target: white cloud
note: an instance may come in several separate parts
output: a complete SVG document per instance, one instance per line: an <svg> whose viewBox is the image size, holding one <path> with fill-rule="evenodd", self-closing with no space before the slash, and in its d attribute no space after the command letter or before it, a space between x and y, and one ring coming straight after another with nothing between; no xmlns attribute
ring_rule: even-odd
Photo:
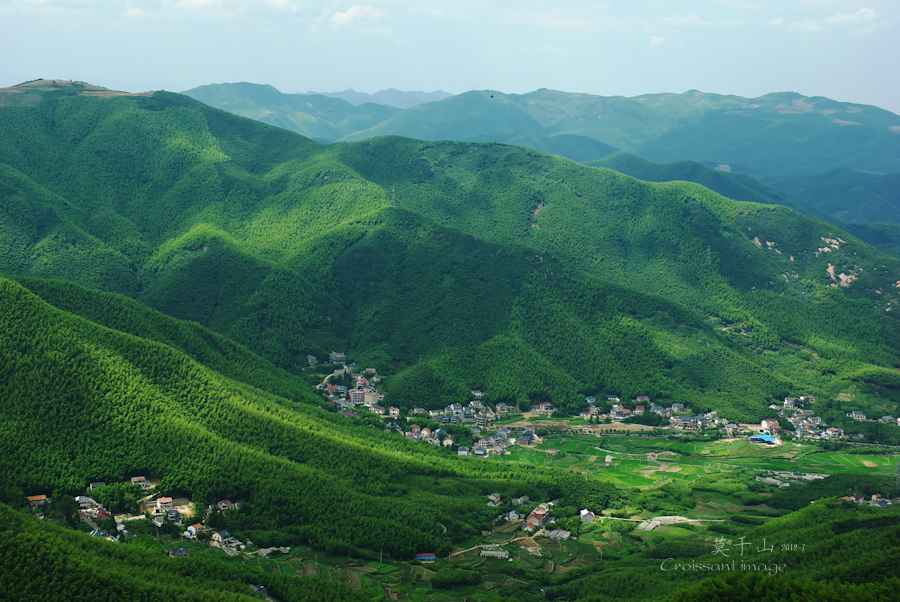
<svg viewBox="0 0 900 602"><path fill-rule="evenodd" d="M416 16L439 17L444 16L444 12L442 9L429 6L414 5L407 9L408 14Z"/></svg>
<svg viewBox="0 0 900 602"><path fill-rule="evenodd" d="M662 44L666 39L665 37L661 36L653 36L650 41L649 44L651 46L656 46Z"/></svg>
<svg viewBox="0 0 900 602"><path fill-rule="evenodd" d="M132 7L127 9L121 13L123 17L130 18L142 18L147 17L150 13L140 8Z"/></svg>
<svg viewBox="0 0 900 602"><path fill-rule="evenodd" d="M414 2L407 8L407 14L415 16L438 17L442 17L446 14L444 8L454 8L451 6L446 6L444 1L443 2L423 0Z"/></svg>
<svg viewBox="0 0 900 602"><path fill-rule="evenodd" d="M608 5L599 4L587 7L583 6L568 8L555 6L548 8L521 8L497 13L496 17L502 21L509 23L526 23L539 26L582 31L601 31L623 26L624 22L622 18L608 15Z"/></svg>
<svg viewBox="0 0 900 602"><path fill-rule="evenodd" d="M820 32L834 29L838 30L842 29L856 35L868 35L881 25L881 15L872 9L865 7L854 13L837 13L830 17L819 19L805 19L791 24L787 27L788 31L797 31Z"/></svg>
<svg viewBox="0 0 900 602"><path fill-rule="evenodd" d="M666 17L662 19L662 22L667 25L677 27L702 27L712 25L712 23L699 18L697 14L695 13L683 18L680 14L673 17Z"/></svg>
<svg viewBox="0 0 900 602"><path fill-rule="evenodd" d="M18 12L29 14L49 16L66 16L89 10L102 9L106 3L102 0L14 0L0 3L0 14L14 14Z"/></svg>
<svg viewBox="0 0 900 602"><path fill-rule="evenodd" d="M808 19L790 24L787 28L788 31L796 31L819 32L824 31L825 28L820 21L809 19Z"/></svg>
<svg viewBox="0 0 900 602"><path fill-rule="evenodd" d="M739 0L714 0L716 4L722 5L733 9L742 10L759 10L766 7L764 3L751 1Z"/></svg>
<svg viewBox="0 0 900 602"><path fill-rule="evenodd" d="M839 27L850 27L853 33L862 34L869 33L879 25L880 19L880 15L873 10L868 8L863 8L856 13L839 13L825 20L828 25Z"/></svg>
<svg viewBox="0 0 900 602"><path fill-rule="evenodd" d="M365 28L364 32L368 34L390 37L394 37L394 30L389 26L377 26L370 28Z"/></svg>
<svg viewBox="0 0 900 602"><path fill-rule="evenodd" d="M214 5L222 4L222 0L181 0L175 4L176 7L184 9L199 9Z"/></svg>
<svg viewBox="0 0 900 602"><path fill-rule="evenodd" d="M778 17L765 22L766 25L771 26L777 26L782 24L786 20L782 17Z"/></svg>
<svg viewBox="0 0 900 602"><path fill-rule="evenodd" d="M830 25L838 26L855 25L861 23L877 20L878 15L872 9L864 8L856 13L839 13L824 20L824 22Z"/></svg>
<svg viewBox="0 0 900 602"><path fill-rule="evenodd" d="M355 20L362 19L376 19L381 17L384 13L380 10L368 5L353 5L344 12L337 12L331 17L330 21L334 26L339 27Z"/></svg>

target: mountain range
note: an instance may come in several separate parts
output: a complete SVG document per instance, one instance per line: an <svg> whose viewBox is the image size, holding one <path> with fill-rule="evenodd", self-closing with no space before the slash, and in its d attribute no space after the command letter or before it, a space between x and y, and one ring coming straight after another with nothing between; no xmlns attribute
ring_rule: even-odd
<svg viewBox="0 0 900 602"><path fill-rule="evenodd" d="M900 248L898 141L900 117L877 108L788 93L771 94L755 99L699 93L645 95L632 98L595 96L540 90L526 95L507 95L497 92L472 92L388 114L370 108L345 106L324 116L313 101L302 103L271 88L252 84L222 84L200 87L185 93L210 105L295 131L323 142L359 139L375 135L394 134L429 140L494 141L521 146L595 165L623 161L612 157L620 149L663 163L652 174L645 167L640 170L652 181L688 180L700 183L734 199L761 201L758 195L738 196L733 183L717 188L710 183L740 180L739 188L765 189L766 202L775 202L846 228L865 241L895 254ZM619 170L639 178L643 176L623 168ZM349 132L355 126L365 127L359 132Z"/></svg>
<svg viewBox="0 0 900 602"><path fill-rule="evenodd" d="M527 94L507 94L497 91L473 91L417 105L389 115L375 117L352 133L345 129L328 141L349 141L384 135L398 135L427 140L486 141L528 144L529 139L537 138L547 151L557 135L578 136L600 143L593 156L568 157L580 161L600 159L612 150L625 150L659 162L690 160L705 162L728 169L771 178L819 173L840 168L885 173L900 173L900 116L876 107L790 93L774 93L755 98L712 94L693 90L680 94L648 94L636 97L606 97L541 89ZM208 85L184 93L216 107L248 116L246 105L256 84L218 84L219 96L211 99ZM293 95L276 93L273 88L258 108L279 112ZM291 110L307 113L324 122L336 122L308 107L309 113L298 102ZM297 121L292 130L314 138L320 136Z"/></svg>
<svg viewBox="0 0 900 602"><path fill-rule="evenodd" d="M700 186L683 182L654 184L523 148L490 143L424 142L392 136L330 146L214 110L182 96L157 92L151 97L91 98L57 87L37 105L8 106L2 143L4 248L0 268L5 273L60 279L127 295L175 318L195 321L234 340L290 371L306 364L305 356L346 349L357 361L396 373L386 386L395 405L439 407L471 389L485 389L489 400L524 404L547 397L574 409L585 395L601 391L654 395L711 409L726 403L738 419L762 416L768 400L798 389L831 390L855 379L893 386L898 353L894 339L897 261L845 232L778 206L731 201ZM833 321L833 312L859 314L852 322ZM522 365L530 366L527 380L517 376ZM836 382L818 376L837 373Z"/></svg>
<svg viewBox="0 0 900 602"><path fill-rule="evenodd" d="M486 494L563 500L565 507L602 509L630 503L638 494L580 474L466 458L386 432L380 419L341 417L312 388L324 373L309 371L306 356L339 351L384 376L385 403L403 409L444 407L482 389L486 404L553 402L565 413L583 409L586 395L646 396L663 404L683 403L698 413L713 410L733 421L759 421L784 396L813 395L836 417L855 408L894 414L900 409L900 260L833 224L770 201L777 194L753 179L691 162L675 165L741 201L691 181L648 182L662 166L624 152L590 166L523 146L486 142L417 140L393 135L327 144L172 93L120 94L81 83L41 80L0 92L0 501L12 503L30 493L72 494L93 480L119 481L144 473L159 477L162 489L208 503L229 495L249 502L229 517L229 526L260 545L306 544L335 555L411 557L424 549L442 554L491 526L497 510L485 505ZM553 135L533 114L552 115L537 99L558 94L539 90L530 115L518 97L471 93L409 109L470 103L472 132L507 113L517 116L499 131L553 138L569 137L564 118ZM844 514L833 525L816 506L759 530L806 525L828 551L865 548L868 527L879 527L877 542L889 542L897 524ZM51 545L58 535L2 510L2 535L23 551L37 544L60 567L72 541ZM777 130L798 115L845 129L832 117L784 97L760 108ZM845 596L856 596L852 559L835 559L802 586L817 590L833 579ZM874 133L893 118L862 107L863 138L853 155L865 158L892 139ZM709 590L743 592L746 578L691 583L679 581L682 599L704 599ZM560 594L586 598L604 565L571 571ZM647 565L625 558L620 574L634 589ZM345 100L310 97L299 106L341 112ZM247 588L239 571L198 587ZM645 145L661 137L661 117L646 121ZM897 554L870 558L877 582ZM608 102L612 112L668 100ZM315 581L290 594L284 599L315 599ZM678 100L685 115L696 109L702 94ZM171 598L185 580L175 578L155 599ZM350 111L329 125L335 132L361 114ZM737 107L743 100L714 96L708 104ZM783 586L763 578L758 587L801 587L799 576ZM836 160L818 155L794 160L823 165ZM394 111L378 127L407 112L373 106L365 111ZM115 562L140 566L141 558L123 553ZM346 590L323 588L334 599L352 598ZM680 492L660 489L659 499L676 500ZM654 579L655 596L673 594ZM276 90L247 91L282 100ZM131 580L129 592L151 586ZM574 105L601 101L567 98Z"/></svg>
<svg viewBox="0 0 900 602"><path fill-rule="evenodd" d="M428 92L420 91L402 91L391 88L370 94L349 89L339 92L321 92L309 91L304 95L321 95L336 98L340 98L356 106L362 105L369 102L388 106L400 109L406 109L422 103L432 102L449 98L452 94L441 91Z"/></svg>

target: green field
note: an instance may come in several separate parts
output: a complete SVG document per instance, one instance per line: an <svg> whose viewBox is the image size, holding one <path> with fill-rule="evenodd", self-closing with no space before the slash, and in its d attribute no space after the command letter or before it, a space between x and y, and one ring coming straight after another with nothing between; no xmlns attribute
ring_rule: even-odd
<svg viewBox="0 0 900 602"><path fill-rule="evenodd" d="M549 434L541 444L533 448L513 447L508 455L500 457L500 461L547 467L579 473L623 487L648 490L671 484L691 485L704 475L737 473L749 470L760 475L769 472L799 472L817 474L894 474L900 464L900 455L857 455L844 452L823 451L821 447L812 444L787 442L778 448L766 448L750 445L746 439L718 440L707 442L681 442L674 439L625 437L607 437L602 440L594 435L569 434ZM615 458L611 466L606 467L605 459L608 454ZM648 453L659 454L657 461L648 461ZM557 455L548 454L547 449L560 450Z"/></svg>

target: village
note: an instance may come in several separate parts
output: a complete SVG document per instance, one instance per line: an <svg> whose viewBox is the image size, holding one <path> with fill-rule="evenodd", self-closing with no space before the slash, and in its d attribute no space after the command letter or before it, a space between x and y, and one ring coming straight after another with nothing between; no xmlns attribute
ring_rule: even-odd
<svg viewBox="0 0 900 602"><path fill-rule="evenodd" d="M458 455L486 458L495 455L508 453L508 447L515 445L529 446L542 441L528 421L543 418L551 419L556 410L551 402L539 402L522 413L514 406L501 402L492 407L483 401L484 391L472 390L470 401L453 403L441 409L413 408L405 418L408 428L400 426L401 410L397 407L381 405L387 393L376 386L381 378L373 368L363 370L355 363L348 364L345 353L331 352L329 362L341 367L317 386L340 413L348 417L360 417L362 410L381 417L386 421L386 429L416 441L455 449ZM786 397L782 403L768 405L775 416L757 423L735 423L713 411L696 416L683 404L677 402L665 407L652 402L648 396L639 396L625 404L617 395L607 395L605 400L610 409L604 411L595 396L586 396L584 407L577 418L585 422L580 428L584 433L597 433L596 425L623 425L632 424L633 419L649 413L661 417L656 429L678 433L705 433L718 432L727 437L746 436L754 445L779 446L785 433L793 438L811 440L836 440L848 438L843 429L829 426L810 409L803 407L816 402L812 396ZM471 434L475 441L473 446L459 445L443 426L448 425L471 425ZM563 429L576 427L570 419L560 419L555 423L537 423L544 429ZM330 378L350 375L356 385L351 387L329 383ZM434 429L416 424L417 416L442 425ZM846 415L854 420L873 422L861 412L855 411ZM900 425L900 418L884 416L877 421ZM316 365L317 359L313 356L307 356L310 366ZM519 421L510 422L510 417L520 417ZM494 429L495 422L500 422L499 428Z"/></svg>
<svg viewBox="0 0 900 602"><path fill-rule="evenodd" d="M415 442L444 448L458 456L509 458L528 450L550 460L567 455L565 449L547 441L593 441L598 435L630 433L652 435L646 444L661 446L659 442L717 432L729 438L721 442L745 440L750 449L779 448L788 432L793 440L836 439L848 438L841 428L829 427L807 407L815 401L811 396L785 398L782 403L769 405L774 416L753 424L731 422L714 411L696 416L681 402L664 407L641 395L625 403L616 395L607 395L604 403L591 396L586 397L584 410L576 417L553 417L557 410L550 401L533 404L527 411L499 402L493 408L485 402L483 391L473 390L467 403L452 403L441 409L414 408L403 416L399 408L381 406L386 394L376 387L381 378L374 369L361 369L355 364L344 363L318 386L337 412L349 417L373 415L382 419L385 430ZM160 480L138 475L121 484L142 493L129 513L112 513L96 500L107 483L89 482L84 495L74 496L78 518L91 536L121 543L136 537L133 530L143 533L166 532L171 557L185 556L201 544L220 549L225 555L267 560L291 554L291 547L257 549L251 540L241 541L211 517L240 507L242 502L224 499L200 509L189 499L172 497L159 490ZM546 542L575 542L597 522L607 520L632 521L637 532L660 532L682 525L699 524L707 519L668 515L621 515L609 509L581 508L574 517L570 508L561 520L553 516L557 500L535 501L524 495L504 500L498 492L487 496L486 506L499 510L494 522L497 533L509 534L502 538L492 537L470 548L453 553L463 555L477 552L479 557L512 561L511 551L519 550L527 556L546 556ZM655 464L662 474L674 476L672 458L663 459L666 453L620 454L596 447L588 461L613 476L624 470L643 472ZM800 482L826 478L828 474L808 471L759 469L754 481L778 489ZM876 495L850 494L839 499L850 503L884 508L899 501ZM26 497L30 508L39 516L51 500L46 494ZM658 415L655 426L630 423L632 419L647 414ZM463 446L447 429L466 432L475 443ZM353 378L353 387L330 383L332 377ZM330 362L347 362L344 354L331 353ZM847 417L862 421L867 418L855 411ZM417 560L426 563L434 560L425 552ZM589 537L591 547L601 541L596 534ZM680 468L682 475L687 479L690 471ZM896 420L887 416L879 421Z"/></svg>
<svg viewBox="0 0 900 602"><path fill-rule="evenodd" d="M142 490L148 494L137 501L141 512L133 514L123 513L114 514L100 504L92 495L108 485L104 482L90 482L84 495L75 496L78 519L90 528L89 534L93 537L100 538L113 542L126 542L137 535L128 528L137 521L146 521L140 530L146 532L148 526L157 528L157 535L161 527L172 525L166 531L170 534L177 533L181 540L209 541L210 546L220 548L227 554L232 556L245 549L250 542L242 542L233 537L227 530L219 529L197 522L184 527L185 523L196 517L195 503L185 498L174 498L157 491L160 482L136 475L123 484L130 485L137 490ZM26 497L29 506L40 518L44 518L40 511L53 500L44 494ZM207 518L212 511L222 512L240 507L241 503L224 499L206 507ZM169 550L169 556L185 556L188 552L183 546ZM115 524L114 530L100 528L98 523Z"/></svg>

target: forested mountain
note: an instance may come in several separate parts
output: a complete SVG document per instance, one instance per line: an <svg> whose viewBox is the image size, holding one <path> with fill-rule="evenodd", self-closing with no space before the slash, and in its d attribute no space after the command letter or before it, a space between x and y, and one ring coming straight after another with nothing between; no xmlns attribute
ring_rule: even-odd
<svg viewBox="0 0 900 602"><path fill-rule="evenodd" d="M859 224L880 223L900 223L900 173L879 174L848 169L837 169L824 174L767 179L769 185L781 189L808 204L844 222Z"/></svg>
<svg viewBox="0 0 900 602"><path fill-rule="evenodd" d="M321 95L336 98L340 98L356 106L371 103L379 104L400 109L405 109L419 104L441 100L454 96L449 93L441 91L428 92L420 91L403 91L391 88L383 90L370 94L349 89L339 92L320 92L310 91L304 94L309 95Z"/></svg>
<svg viewBox="0 0 900 602"><path fill-rule="evenodd" d="M818 502L799 511L751 529L733 522L742 536L735 545L724 541L702 543L693 537L661 544L644 554L612 558L584 571L575 571L546 578L548 599L575 599L586 602L661 600L684 602L722 600L754 601L817 600L838 602L842 600L886 601L895 598L900 582L893 568L900 559L900 549L896 544L900 529L900 519L896 505L885 513L831 499Z"/></svg>
<svg viewBox="0 0 900 602"><path fill-rule="evenodd" d="M332 142L344 136L380 123L397 113L399 109L374 102L352 103L340 97L311 93L306 95L282 93L272 86L242 82L238 83L204 85L182 93L208 105L292 131L321 142Z"/></svg>
<svg viewBox="0 0 900 602"><path fill-rule="evenodd" d="M900 174L878 174L847 170L836 170L832 173L815 176L796 176L774 179L767 185L747 174L711 168L696 161L678 161L671 163L656 163L630 153L620 152L586 164L611 169L649 182L686 181L698 183L728 198L759 203L783 205L803 214L828 222L853 234L863 241L895 255L900 255L900 225L897 221L896 208L900 191Z"/></svg>
<svg viewBox="0 0 900 602"><path fill-rule="evenodd" d="M490 401L523 403L546 398L575 410L587 394L606 392L688 402L698 409L725 409L736 419L760 417L771 399L794 392L831 393L851 382L870 382L894 390L900 358L895 314L900 263L832 226L776 206L731 201L692 183L653 184L522 148L496 144L432 143L392 137L329 146L204 106L183 96L159 92L150 97L94 98L75 95L79 88L48 89L40 102L0 108L1 272L66 280L128 296L177 318L195 321L247 347L292 373L305 363L305 355L345 349L356 361L396 374L385 383L393 405L439 407L479 387Z"/></svg>
<svg viewBox="0 0 900 602"><path fill-rule="evenodd" d="M656 403L686 402L693 411L714 409L735 422L768 416L767 404L784 395L810 394L831 400L848 387L895 415L900 397L900 324L894 310L900 300L900 262L836 227L781 206L730 199L689 181L653 183L525 148L495 143L429 142L391 136L327 145L169 93L125 97L76 82L36 82L4 93L0 107L0 284L0 501L21 506L26 494L73 495L95 480L117 483L139 474L160 478L160 489L205 504L226 496L246 502L227 516L229 530L260 545L305 544L336 555L409 557L426 549L440 555L492 525L498 510L485 505L485 494L522 495L594 511L634 504L636 493L575 473L463 457L386 432L378 419L351 420L327 410L301 375L306 355L338 350L386 374L387 404L431 408L466 399L471 389L483 389L486 403L551 401L567 410L581 409L586 394L650 395ZM758 540L792 532L810 547L809 557L774 554L789 570L777 575L715 576L706 571L683 571L648 580L672 550L660 545L559 574L528 574L553 597L592 599L736 599L760 587L778 596L887 600L896 588L897 511L844 506L832 500L751 529L725 524L719 528ZM19 598L81 597L240 600L260 575L240 565L160 562L125 544L112 549L0 508L4 589L13 575L24 575ZM355 598L342 586L267 576L266 585L279 600ZM714 182L759 201L765 190L738 178ZM708 548L687 542L670 556L715 561ZM659 489L654 501L682 499L683 491Z"/></svg>
<svg viewBox="0 0 900 602"><path fill-rule="evenodd" d="M783 205L796 211L826 221L830 219L828 215L777 189L764 185L757 179L744 173L716 169L696 161L685 160L668 163L658 163L628 152L619 152L585 164L610 169L649 182L685 181L700 184L730 199L755 203Z"/></svg>
<svg viewBox="0 0 900 602"><path fill-rule="evenodd" d="M301 102L276 93L271 87L248 84L226 84L200 87L185 93L217 108L259 119L321 140L336 140L335 131L341 130L344 142L384 135L397 135L426 140L491 141L522 145L582 162L597 160L620 148L659 162L689 160L727 165L734 171L774 177L819 173L838 168L900 173L900 116L875 107L792 93L772 93L753 99L692 91L681 94L648 94L635 97L607 97L542 89L525 94L507 94L497 91L473 91L385 115L370 109L365 113L366 125L362 116L344 120L326 135L322 121L334 120L307 98ZM318 118L316 130L311 129L308 113Z"/></svg>
<svg viewBox="0 0 900 602"><path fill-rule="evenodd" d="M408 109L367 130L346 136L344 140L357 140L375 135L394 134L429 140L508 140L516 135L554 136L564 134L584 136L656 161L696 160L727 164L737 171L775 175L815 173L838 167L884 172L900 172L900 136L890 128L900 127L900 116L878 108L791 93L770 94L752 99L690 91L683 94L649 94L633 98L597 96L540 90L521 95L489 91L469 92L448 99Z"/></svg>
<svg viewBox="0 0 900 602"><path fill-rule="evenodd" d="M361 96L347 97L366 112L356 113L346 105L318 107L323 99L278 93L273 87L245 83L202 86L184 93L212 106L288 129L321 141L354 140L386 133L427 140L492 141L523 146L581 162L609 168L648 181L686 180L700 183L732 199L785 205L799 212L837 224L870 243L896 255L900 247L897 207L898 173L877 173L850 168L857 165L875 171L898 171L897 116L880 109L791 94L772 94L756 99L698 93L650 95L629 99L618 97L607 98L542 90L524 95L471 92L436 103L397 113L378 111ZM608 143L669 163L659 164L628 153L620 153ZM764 175L765 185L743 171ZM364 133L352 130L368 119ZM806 175L810 170L833 170L817 175ZM860 121L848 121L844 113L855 115ZM716 171L698 161L720 166Z"/></svg>
<svg viewBox="0 0 900 602"><path fill-rule="evenodd" d="M596 482L587 487L577 479L551 479L548 472L512 470L504 464L459 461L443 451L396 437L321 409L310 387L290 387L291 378L259 358L229 344L219 347L221 338L193 324L184 324L150 310L136 310L132 301L59 283L29 281L52 302L88 315L101 306L116 330L57 308L13 280L0 279L0 366L0 390L2 421L0 501L19 504L26 494L76 494L90 481L120 482L138 473L161 477L160 490L185 495L202 503L229 497L251 501L230 519L229 527L261 545L272 545L287 538L334 552L368 554L379 551L407 558L422 548L446 552L451 542L472 534L494 515L482 502L489 489L509 488L504 495L567 496L581 503L605 504L616 494L612 487ZM215 370L210 365L232 368L232 377ZM241 366L248 366L246 379L239 376Z"/></svg>
<svg viewBox="0 0 900 602"><path fill-rule="evenodd" d="M14 511L0 503L0 600L31 601L64 600L68 602L107 600L181 601L188 602L199 601L245 602L261 599L251 590L250 585L264 585L268 593L283 601L362 602L365 598L344 585L310 578L302 579L253 571L240 562L220 557L191 557L172 559L137 545L112 545L107 541L86 536Z"/></svg>

